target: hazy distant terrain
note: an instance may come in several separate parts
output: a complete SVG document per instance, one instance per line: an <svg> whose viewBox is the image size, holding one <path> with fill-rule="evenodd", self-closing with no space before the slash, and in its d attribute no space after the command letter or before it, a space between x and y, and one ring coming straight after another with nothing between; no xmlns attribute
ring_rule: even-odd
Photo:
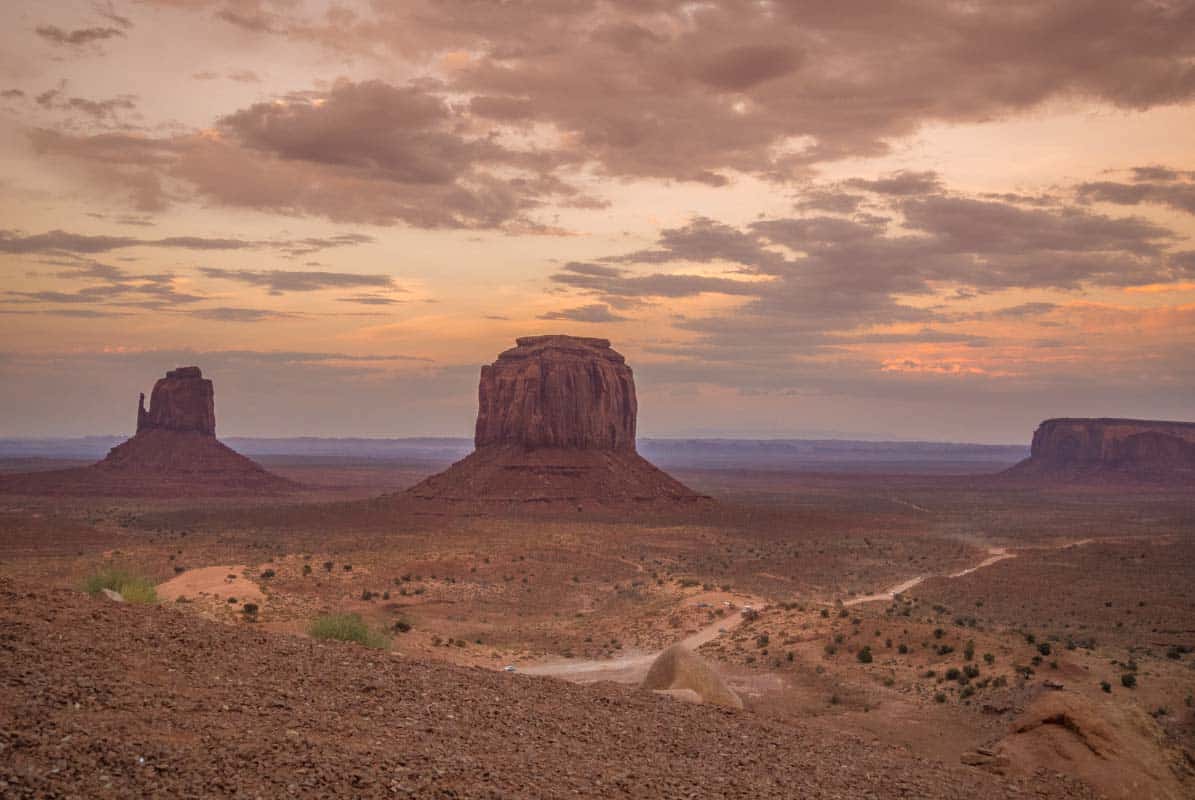
<svg viewBox="0 0 1195 800"><path fill-rule="evenodd" d="M759 440L739 439L639 439L638 448L645 457L664 468L840 471L949 472L995 472L1028 457L1028 446L957 443L782 439ZM296 437L286 438L227 437L223 440L233 449L255 458L278 456L313 459L400 461L407 463L447 464L460 459L473 450L472 439L445 437L401 438L396 439ZM0 439L0 459L98 460L125 438L118 436L94 436L74 438Z"/></svg>

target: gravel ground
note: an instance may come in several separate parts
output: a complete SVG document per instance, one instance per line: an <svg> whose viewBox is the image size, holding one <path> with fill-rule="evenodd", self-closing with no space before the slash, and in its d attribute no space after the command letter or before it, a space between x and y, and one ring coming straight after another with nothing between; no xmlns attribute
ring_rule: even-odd
<svg viewBox="0 0 1195 800"><path fill-rule="evenodd" d="M545 797L940 798L1093 797L1085 788L1050 772L1025 781L920 759L897 747L739 712L682 703L614 685L577 686L554 680L414 660L350 645L268 634L253 626L212 623L167 606L127 606L64 590L48 590L0 579L0 798L60 797Z"/></svg>

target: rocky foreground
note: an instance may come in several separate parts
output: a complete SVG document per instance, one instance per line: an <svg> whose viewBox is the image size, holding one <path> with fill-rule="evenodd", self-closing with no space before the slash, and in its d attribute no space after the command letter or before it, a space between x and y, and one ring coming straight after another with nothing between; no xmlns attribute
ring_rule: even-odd
<svg viewBox="0 0 1195 800"><path fill-rule="evenodd" d="M613 685L580 687L549 679L448 666L342 644L265 633L249 624L231 626L208 622L168 606L130 606L94 599L73 591L29 588L0 580L0 797L594 797L891 798L1091 797L1086 789L1052 773L1025 781L919 759L894 746L713 707L697 706Z"/></svg>

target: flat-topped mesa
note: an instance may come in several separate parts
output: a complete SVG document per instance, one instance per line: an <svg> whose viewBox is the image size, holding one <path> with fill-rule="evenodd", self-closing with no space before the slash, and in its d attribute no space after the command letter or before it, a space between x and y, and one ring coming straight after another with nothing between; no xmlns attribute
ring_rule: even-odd
<svg viewBox="0 0 1195 800"><path fill-rule="evenodd" d="M153 387L148 412L144 406L144 393L140 397L137 424L137 433L152 430L165 430L185 432L196 432L209 436L215 437L214 391L212 380L203 378L200 367L188 366L168 371Z"/></svg>
<svg viewBox="0 0 1195 800"><path fill-rule="evenodd" d="M514 445L527 449L554 448L573 450L635 450L637 404L633 375L623 356L611 348L609 340L561 335L519 337L516 347L503 352L491 365L482 367L479 389L479 410L475 433L475 446Z"/></svg>
<svg viewBox="0 0 1195 800"><path fill-rule="evenodd" d="M1013 468L1012 473L1019 475L1033 474L1076 478L1121 475L1154 480L1195 479L1195 423L1107 418L1086 419L1076 418L1058 418L1043 421L1034 433L1030 458Z"/></svg>

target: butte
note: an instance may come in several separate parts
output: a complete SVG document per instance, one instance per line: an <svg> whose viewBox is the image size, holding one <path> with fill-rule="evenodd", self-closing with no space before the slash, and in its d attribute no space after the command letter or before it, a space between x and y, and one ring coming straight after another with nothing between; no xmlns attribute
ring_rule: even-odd
<svg viewBox="0 0 1195 800"><path fill-rule="evenodd" d="M266 471L263 467L219 442L215 433L214 390L212 381L203 377L199 367L191 366L171 370L154 384L147 411L144 393L140 397L135 436L112 449L102 461L87 467L10 476L0 480L0 491L11 494L92 495L178 497L182 496L280 492L297 488L297 484Z"/></svg>
<svg viewBox="0 0 1195 800"><path fill-rule="evenodd" d="M1010 478L1070 483L1101 483L1134 482L1165 484L1195 483L1195 423L1145 420L1102 418L1096 419L1061 418L1042 421L1033 435L1030 457L1003 473Z"/></svg>
<svg viewBox="0 0 1195 800"><path fill-rule="evenodd" d="M474 452L444 471L412 487L402 497L424 504L476 504L486 507L530 508L661 507L686 506L710 502L638 455L635 444L637 404L633 375L623 356L611 348L609 340L558 335L518 338L517 346L500 354L495 362L481 368Z"/></svg>

